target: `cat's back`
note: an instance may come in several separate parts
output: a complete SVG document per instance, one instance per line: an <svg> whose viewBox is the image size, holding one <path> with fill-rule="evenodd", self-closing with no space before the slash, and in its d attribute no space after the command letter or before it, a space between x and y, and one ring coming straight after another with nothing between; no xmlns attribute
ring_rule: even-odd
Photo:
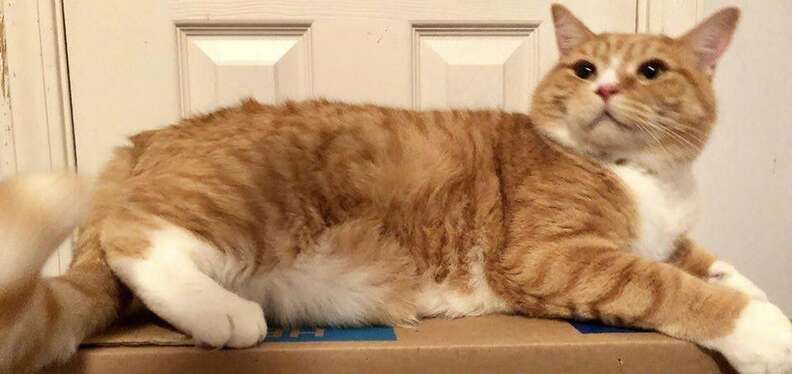
<svg viewBox="0 0 792 374"><path fill-rule="evenodd" d="M189 229L209 216L230 226L256 226L255 222L265 221L280 226L299 226L313 232L333 223L357 217L387 218L385 224L409 231L429 223L453 220L465 223L486 220L480 214L491 214L500 200L497 153L500 129L525 120L525 116L497 111L416 111L372 105L348 104L317 100L268 105L249 100L235 106L187 119L166 128L141 133L131 138L133 145L127 150L133 155L131 177L123 185L123 194L138 210L152 212L173 222L184 222ZM216 224L211 232L218 232Z"/></svg>
<svg viewBox="0 0 792 374"><path fill-rule="evenodd" d="M449 171L458 172L472 167L495 146L498 123L513 121L514 114L491 110L416 111L368 104L350 104L325 100L291 101L276 105L261 104L253 100L247 100L238 105L185 119L176 124L161 129L143 132L131 137L139 171L166 167L183 168L193 160L201 160L210 163L265 163L275 167L279 165L297 170L309 170L318 171L343 164L349 169L354 167L373 168L391 173L396 165L403 172Z"/></svg>

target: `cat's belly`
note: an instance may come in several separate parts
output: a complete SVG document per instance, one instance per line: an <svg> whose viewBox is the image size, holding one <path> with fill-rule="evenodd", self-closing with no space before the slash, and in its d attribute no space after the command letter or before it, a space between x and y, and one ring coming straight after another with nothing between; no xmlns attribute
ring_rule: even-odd
<svg viewBox="0 0 792 374"><path fill-rule="evenodd" d="M694 179L689 169L681 170L661 177L627 165L610 165L610 169L618 176L630 194L637 211L637 228L636 237L632 244L631 250L651 260L662 261L667 259L674 253L676 241L692 227L697 214L697 205Z"/></svg>
<svg viewBox="0 0 792 374"><path fill-rule="evenodd" d="M269 323L294 326L305 325L346 326L366 325L376 322L386 301L383 297L391 292L391 288L374 280L379 278L375 269L356 268L351 270L343 263L343 259L321 256L299 259L294 265L287 268L276 268L266 274L253 276L239 292L241 296L261 304Z"/></svg>
<svg viewBox="0 0 792 374"><path fill-rule="evenodd" d="M378 323L411 323L422 317L458 317L510 311L509 305L491 289L483 273L481 264L472 264L465 287L458 287L459 282L447 281L440 283L420 277L406 290L393 289L404 285L384 282L376 267L350 268L343 263L344 259L320 256L300 260L289 268L275 269L266 274L252 277L238 292L241 296L261 304L269 321L282 325L332 325L351 326Z"/></svg>
<svg viewBox="0 0 792 374"><path fill-rule="evenodd" d="M469 270L469 277L461 288L457 282L446 281L439 283L432 281L426 282L416 298L416 305L419 317L443 317L454 318L495 313L502 313L512 311L507 302L492 290L483 272L483 267L481 263L474 263Z"/></svg>

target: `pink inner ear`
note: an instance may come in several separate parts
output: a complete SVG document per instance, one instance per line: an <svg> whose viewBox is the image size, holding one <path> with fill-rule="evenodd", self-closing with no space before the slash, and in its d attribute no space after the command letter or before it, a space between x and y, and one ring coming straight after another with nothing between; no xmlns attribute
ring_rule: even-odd
<svg viewBox="0 0 792 374"><path fill-rule="evenodd" d="M565 28L560 28L557 30L558 34L557 39L558 37L558 42L562 50L566 50L570 49L575 46L576 42L579 38L574 34L574 30L567 27Z"/></svg>
<svg viewBox="0 0 792 374"><path fill-rule="evenodd" d="M558 6L553 6L553 18L555 29L557 44L562 55L567 53L576 46L587 39L589 36L593 35L589 29L565 8Z"/></svg>
<svg viewBox="0 0 792 374"><path fill-rule="evenodd" d="M557 41L561 54L565 54L588 38L591 33L581 25L576 24L572 21L565 21L556 25L556 35Z"/></svg>
<svg viewBox="0 0 792 374"><path fill-rule="evenodd" d="M731 40L739 15L739 11L733 8L727 8L713 15L687 34L683 38L699 57L699 63L702 68L714 68L720 58L727 48Z"/></svg>
<svg viewBox="0 0 792 374"><path fill-rule="evenodd" d="M696 46L697 52L701 60L700 64L705 67L714 67L728 46L731 38L731 32L727 30L723 30L719 25L709 30L704 30L704 35L701 36L700 45Z"/></svg>

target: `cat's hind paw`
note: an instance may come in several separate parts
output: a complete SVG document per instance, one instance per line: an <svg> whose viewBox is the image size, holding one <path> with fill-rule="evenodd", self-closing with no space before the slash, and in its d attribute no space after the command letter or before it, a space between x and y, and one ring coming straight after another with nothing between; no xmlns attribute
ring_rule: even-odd
<svg viewBox="0 0 792 374"><path fill-rule="evenodd" d="M191 334L197 345L216 347L244 348L254 346L265 339L267 332L267 326L261 306L255 303L240 298L229 303L219 303L197 307L190 318L191 322L187 332Z"/></svg>

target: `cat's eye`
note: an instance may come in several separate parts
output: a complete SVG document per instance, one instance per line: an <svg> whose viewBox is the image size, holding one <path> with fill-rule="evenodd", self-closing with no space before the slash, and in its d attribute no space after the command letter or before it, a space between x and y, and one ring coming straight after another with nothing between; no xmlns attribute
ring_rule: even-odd
<svg viewBox="0 0 792 374"><path fill-rule="evenodd" d="M649 80L654 80L662 74L667 70L667 65L662 61L655 59L643 63L638 70L638 74Z"/></svg>
<svg viewBox="0 0 792 374"><path fill-rule="evenodd" d="M572 67L574 71L576 76L582 79L588 79L592 77L596 74L596 66L590 62L585 60L581 60L577 62Z"/></svg>

